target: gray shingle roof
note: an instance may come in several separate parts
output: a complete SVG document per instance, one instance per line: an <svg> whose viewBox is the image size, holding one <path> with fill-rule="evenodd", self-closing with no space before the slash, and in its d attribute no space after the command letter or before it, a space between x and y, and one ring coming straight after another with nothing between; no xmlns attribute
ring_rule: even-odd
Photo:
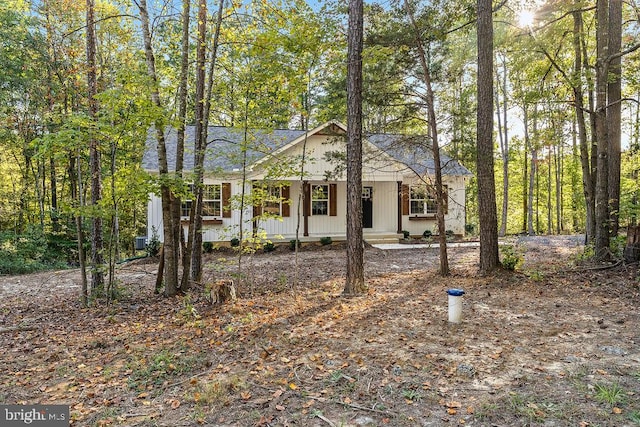
<svg viewBox="0 0 640 427"><path fill-rule="evenodd" d="M435 173L433 154L430 140L424 136L412 136L393 134L371 134L366 136L366 139L380 149L406 165L421 176ZM442 173L446 175L463 176L472 174L468 169L455 160L450 157L441 150L440 157L442 168Z"/></svg>
<svg viewBox="0 0 640 427"><path fill-rule="evenodd" d="M229 172L241 168L242 162L241 144L244 139L244 129L212 126L208 128L208 143L205 156L205 170L214 171ZM249 131L246 138L250 141L256 141L248 144L253 148L247 151L247 159L249 164L258 160L272 151L289 143L305 133L300 130L274 130L269 132L255 131ZM144 169L154 171L159 169L156 138L154 132L149 132L146 143L145 152L143 156L142 165ZM195 126L187 126L185 130L185 145L184 170L188 171L193 170L194 160L194 144ZM167 158L169 170L175 170L176 159L177 133L176 129L170 128L165 133L167 152Z"/></svg>
<svg viewBox="0 0 640 427"><path fill-rule="evenodd" d="M434 173L434 168L432 152L425 137L411 137L402 135L386 134L372 134L365 136L367 140L397 160L405 164L414 171L421 175ZM205 171L231 172L241 168L242 162L241 142L244 138L244 129L212 126L208 128L208 144L205 157ZM269 132L257 131L249 131L248 135L252 148L247 153L247 159L250 164L262 158L273 151L292 142L305 133L301 130L274 130ZM150 131L147 138L145 152L143 156L142 165L145 170L158 171L158 163L155 132ZM188 171L193 170L195 126L187 126L185 130L185 145L184 170ZM455 160L441 152L441 159L443 167L443 173L447 175L471 175L471 172ZM165 134L169 170L175 170L175 158L177 142L177 131L173 128L168 128Z"/></svg>

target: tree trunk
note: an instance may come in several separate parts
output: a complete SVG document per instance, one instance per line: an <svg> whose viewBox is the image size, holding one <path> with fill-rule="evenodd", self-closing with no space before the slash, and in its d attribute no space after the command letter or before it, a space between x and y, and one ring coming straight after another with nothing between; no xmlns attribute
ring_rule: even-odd
<svg viewBox="0 0 640 427"><path fill-rule="evenodd" d="M95 297L97 291L101 290L104 286L102 220L98 210L101 198L101 173L99 143L92 128L89 132L90 167L91 179L91 205L94 210L92 228L92 257L91 280L91 292ZM87 27L86 39L88 95L89 115L93 124L97 123L98 106L96 97L97 93L96 54L96 43L94 9L94 0L86 0L87 9L86 14Z"/></svg>
<svg viewBox="0 0 640 427"><path fill-rule="evenodd" d="M586 242L592 242L595 237L595 194L593 182L592 157L590 154L585 115L584 100L583 102L584 94L581 82L584 69L583 46L583 25L581 11L574 11L572 14L574 22L573 38L575 62L574 65L573 80L578 83L574 85L573 90L574 96L575 114L579 140L581 169L586 212Z"/></svg>
<svg viewBox="0 0 640 427"><path fill-rule="evenodd" d="M52 224L52 230L55 232L59 232L61 229L59 220L58 203L57 185L56 172L56 162L52 154L49 160L50 174L50 185L51 203L50 201L51 209L50 216Z"/></svg>
<svg viewBox="0 0 640 427"><path fill-rule="evenodd" d="M502 213L501 216L501 223L499 231L499 236L505 236L507 228L509 192L509 158L507 110L508 110L507 101L507 80L506 57L503 57L503 66L502 85L500 81L500 75L496 69L496 81L499 88L495 91L496 107L496 117L498 121L498 130L500 145L502 160L503 184ZM501 115L501 107L499 100L499 94L501 90L503 96L502 111ZM504 124L501 123L501 116L504 120Z"/></svg>
<svg viewBox="0 0 640 427"><path fill-rule="evenodd" d="M349 13L347 67L347 226L347 252L346 281L343 293L347 295L355 295L364 293L366 289L364 278L364 257L362 219L362 59L363 37L363 0L349 0Z"/></svg>
<svg viewBox="0 0 640 427"><path fill-rule="evenodd" d="M608 182L609 172L609 149L607 113L607 93L609 60L608 55L609 32L608 11L608 0L596 0L597 34L596 91L596 110L597 173L595 203L596 224L595 251L596 257L601 260L606 260L610 257L609 246L610 229L609 222L609 186Z"/></svg>
<svg viewBox="0 0 640 427"><path fill-rule="evenodd" d="M498 247L497 210L496 205L493 148L493 33L492 4L491 0L477 0L477 45L478 56L477 87L477 160L478 198L480 230L480 272L485 275L499 266Z"/></svg>
<svg viewBox="0 0 640 427"><path fill-rule="evenodd" d="M534 203L533 204L535 179L537 175L537 146L533 143L530 140L528 129L528 110L525 103L524 112L525 134L525 140L530 148L531 154L531 163L529 179L528 200L528 235L532 236L537 234L537 226L535 229L533 223L534 215L533 211ZM533 131L534 139L537 139L537 104L534 104Z"/></svg>
<svg viewBox="0 0 640 427"><path fill-rule="evenodd" d="M529 180L528 174L529 172L528 157L528 153L530 149L530 144L527 127L528 125L526 118L522 119L524 123L524 132L525 136L524 141L523 164L522 187L523 196L522 199L522 233L527 233L527 228L529 215L528 208L528 196L529 192L528 188ZM526 103L524 108L526 111Z"/></svg>
<svg viewBox="0 0 640 427"><path fill-rule="evenodd" d="M205 41L206 26L200 30L202 31L202 59L199 55L197 61L199 67L202 60L202 71L198 71L197 77L203 79L202 88L197 84L196 89L196 97L201 89L202 91L202 109L201 130L196 129L196 138L200 138L200 148L201 155L197 159L199 163L196 163L197 170L201 171L203 178L204 168L204 154L207 146L208 130L208 124L214 78L222 19L224 0L220 0L218 11L211 55L208 79L206 86L204 82L205 76L204 69L206 56ZM191 278L196 282L201 282L202 276L202 233L197 233L194 237L193 244L196 249L191 251ZM202 229L202 201L199 193L200 201L196 206L197 209L194 223L198 226L197 230ZM205 6L199 9L199 15L206 19L206 1ZM202 76L198 73L202 72Z"/></svg>
<svg viewBox="0 0 640 427"><path fill-rule="evenodd" d="M182 21L181 60L180 78L178 90L178 119L175 173L177 178L183 178L185 134L187 102L188 88L189 58L189 52L190 46L189 42L190 8L191 0L183 0ZM183 270L180 285L181 290L186 291L189 287L190 254L187 249L181 219L181 214L182 200L178 197L176 197L172 206L172 215L174 223L179 225L174 227L175 257L179 259L177 248L181 247L182 253L182 260Z"/></svg>
<svg viewBox="0 0 640 427"><path fill-rule="evenodd" d="M617 236L619 231L620 190L621 168L621 58L619 54L621 50L622 28L622 0L609 0L609 45L608 49L609 57L613 56L609 66L609 78L607 90L607 113L609 148L609 172L608 185L609 189L611 236Z"/></svg>
<svg viewBox="0 0 640 427"><path fill-rule="evenodd" d="M77 159L70 155L68 174L69 174L71 195L75 210L74 214L75 218L78 258L81 276L81 293L80 297L82 307L88 307L88 284L86 268L86 260L84 248L84 240L83 223L81 213L81 209L83 205L82 193L81 166L78 155Z"/></svg>
<svg viewBox="0 0 640 427"><path fill-rule="evenodd" d="M174 297L178 292L178 267L175 255L174 227L180 224L173 224L172 205L174 201L172 191L167 183L169 175L164 132L164 122L163 118L158 118L155 123L159 169L159 175L162 205L163 227L163 244L165 295ZM161 110L162 108L155 65L155 59L151 42L151 35L149 25L149 18L146 0L140 0L138 4L141 16L141 26L143 35L147 72L152 83L151 92L151 100L155 107Z"/></svg>
<svg viewBox="0 0 640 427"><path fill-rule="evenodd" d="M441 276L445 276L449 275L449 270L447 250L446 229L445 221L444 217L445 213L445 195L443 190L442 175L439 146L434 96L431 81L431 75L424 46L421 37L421 32L417 25L411 8L407 0L404 3L408 17L415 32L415 40L422 71L423 82L426 88L426 100L428 115L428 119L429 133L432 140L432 146L435 174L435 185L437 205L437 210L436 214L439 236L439 249L440 267L439 272Z"/></svg>

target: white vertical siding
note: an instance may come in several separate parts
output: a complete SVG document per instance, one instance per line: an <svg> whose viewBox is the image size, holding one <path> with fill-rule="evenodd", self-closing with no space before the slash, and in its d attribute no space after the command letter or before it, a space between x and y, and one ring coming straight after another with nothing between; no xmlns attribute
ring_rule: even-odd
<svg viewBox="0 0 640 427"><path fill-rule="evenodd" d="M464 235L465 231L465 185L464 178L459 175L454 177L443 177L443 184L448 186L448 212L445 216L445 230L451 230L456 234ZM403 215L402 221L403 229L408 231L413 235L421 235L426 230L430 230L433 234L437 234L437 222L435 218L431 219L410 220L408 215ZM406 186L411 184L405 182Z"/></svg>

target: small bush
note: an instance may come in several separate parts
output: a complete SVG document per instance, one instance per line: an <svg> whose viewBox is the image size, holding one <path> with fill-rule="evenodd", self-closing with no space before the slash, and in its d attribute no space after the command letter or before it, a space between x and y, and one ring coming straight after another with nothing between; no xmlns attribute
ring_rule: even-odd
<svg viewBox="0 0 640 427"><path fill-rule="evenodd" d="M231 239L230 242L231 247L236 247L240 246L240 240L237 238L235 237Z"/></svg>
<svg viewBox="0 0 640 427"><path fill-rule="evenodd" d="M203 242L203 252L208 254L213 252L214 246L213 242Z"/></svg>
<svg viewBox="0 0 640 427"><path fill-rule="evenodd" d="M422 235L424 239L431 239L433 235L432 231L428 229L424 231Z"/></svg>
<svg viewBox="0 0 640 427"><path fill-rule="evenodd" d="M455 234L452 229L451 231L450 229L445 231L446 239L449 241L451 241L455 239Z"/></svg>
<svg viewBox="0 0 640 427"><path fill-rule="evenodd" d="M332 238L328 236L324 237L323 236L320 240L320 243L324 246L332 244Z"/></svg>
<svg viewBox="0 0 640 427"><path fill-rule="evenodd" d="M301 249L302 244L299 240L293 239L289 241L289 248L291 251L295 251L296 247L296 243L299 250L300 247Z"/></svg>
<svg viewBox="0 0 640 427"><path fill-rule="evenodd" d="M263 247L264 252L271 252L275 250L276 248L276 246L271 242L266 242Z"/></svg>
<svg viewBox="0 0 640 427"><path fill-rule="evenodd" d="M465 227L465 233L468 234L472 235L475 234L475 228L476 228L475 224L466 224Z"/></svg>
<svg viewBox="0 0 640 427"><path fill-rule="evenodd" d="M160 251L161 245L156 227L152 225L152 235L145 246L145 250L150 257L154 257L158 255Z"/></svg>
<svg viewBox="0 0 640 427"><path fill-rule="evenodd" d="M410 238L410 232L407 230L402 230L403 237L406 241L407 240Z"/></svg>
<svg viewBox="0 0 640 427"><path fill-rule="evenodd" d="M513 271L523 263L524 259L523 254L516 248L512 245L505 245L500 247L500 251L502 255L502 264L504 268L508 270Z"/></svg>

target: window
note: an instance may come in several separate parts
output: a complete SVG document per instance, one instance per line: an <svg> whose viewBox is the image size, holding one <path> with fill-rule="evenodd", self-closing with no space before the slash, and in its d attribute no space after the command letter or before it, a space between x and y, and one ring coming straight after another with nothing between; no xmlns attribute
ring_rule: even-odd
<svg viewBox="0 0 640 427"><path fill-rule="evenodd" d="M425 186L412 186L410 189L410 215L435 215L437 212L437 204L435 199L427 190Z"/></svg>
<svg viewBox="0 0 640 427"><path fill-rule="evenodd" d="M203 206L202 213L203 217L218 217L222 216L222 188L221 184L205 184L203 187ZM181 217L189 217L192 204L192 200L186 200L182 202L181 211ZM189 187L192 195L194 191L194 185L190 183Z"/></svg>
<svg viewBox="0 0 640 427"><path fill-rule="evenodd" d="M311 185L311 215L329 215L329 185Z"/></svg>
<svg viewBox="0 0 640 427"><path fill-rule="evenodd" d="M265 200L263 204L263 212L268 213L275 215L281 215L282 209L282 188L278 186L268 186L265 191Z"/></svg>

